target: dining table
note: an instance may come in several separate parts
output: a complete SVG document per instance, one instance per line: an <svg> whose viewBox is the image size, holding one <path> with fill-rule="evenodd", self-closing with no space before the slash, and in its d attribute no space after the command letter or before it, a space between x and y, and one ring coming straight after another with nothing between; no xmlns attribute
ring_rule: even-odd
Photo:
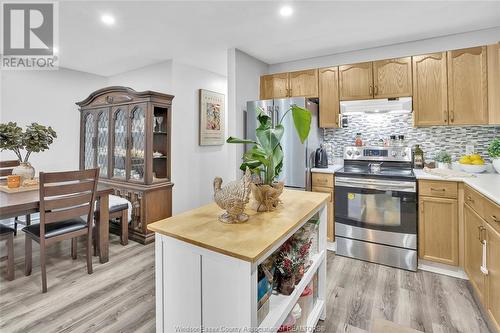
<svg viewBox="0 0 500 333"><path fill-rule="evenodd" d="M5 219L37 213L39 212L40 201L38 188L33 190L11 193L0 191L0 219ZM109 261L109 195L113 193L113 188L103 184L98 184L96 194L97 206L100 212L99 217L96 221L97 252L100 263L105 263Z"/></svg>

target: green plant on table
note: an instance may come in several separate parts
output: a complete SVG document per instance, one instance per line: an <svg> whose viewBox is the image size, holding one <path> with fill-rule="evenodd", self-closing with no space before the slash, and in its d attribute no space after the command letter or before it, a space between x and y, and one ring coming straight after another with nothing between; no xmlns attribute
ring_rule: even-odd
<svg viewBox="0 0 500 333"><path fill-rule="evenodd" d="M252 173L259 176L263 184L271 185L281 172L283 165L283 150L280 142L283 137L284 131L283 121L290 111L291 111L295 128L301 142L304 143L309 134L312 116L309 110L293 104L285 113L274 127L273 126L271 117L263 112L262 108L257 108L257 118L260 126L255 130L256 137L256 141L229 137L227 143L252 144L254 146L243 155L243 162L239 168L244 171L248 167Z"/></svg>
<svg viewBox="0 0 500 333"><path fill-rule="evenodd" d="M448 164L452 162L451 156L449 153L442 151L437 154L435 158L436 162L444 163L448 163Z"/></svg>
<svg viewBox="0 0 500 333"><path fill-rule="evenodd" d="M492 159L499 158L500 158L500 138L495 138L491 143L488 149L488 154Z"/></svg>
<svg viewBox="0 0 500 333"><path fill-rule="evenodd" d="M39 152L47 150L57 136L56 132L49 126L47 127L33 122L31 125L27 126L25 131L14 122L0 123L0 150L12 150L20 162L27 163L32 152ZM22 150L26 151L24 159L22 155Z"/></svg>

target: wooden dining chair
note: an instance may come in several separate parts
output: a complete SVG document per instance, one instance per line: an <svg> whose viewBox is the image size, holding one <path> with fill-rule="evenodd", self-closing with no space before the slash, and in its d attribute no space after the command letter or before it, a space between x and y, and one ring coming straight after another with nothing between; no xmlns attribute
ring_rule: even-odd
<svg viewBox="0 0 500 333"><path fill-rule="evenodd" d="M7 279L9 280L13 280L14 278L14 244L13 246L14 238L14 232L13 228L0 224L0 240L6 240L7 254Z"/></svg>
<svg viewBox="0 0 500 333"><path fill-rule="evenodd" d="M0 182L4 182L8 181L6 180L7 176L12 175L13 169L15 167L20 165L20 162L17 160L9 160L5 161L0 161ZM17 234L17 226L19 223L27 225L31 225L31 217L29 214L25 216L26 221L24 223L20 221L18 217L14 217L14 236L18 235Z"/></svg>
<svg viewBox="0 0 500 333"><path fill-rule="evenodd" d="M71 252L73 260L77 258L77 237L87 235L86 249L88 274L92 274L92 234L94 207L99 169L88 169L89 170L46 173L40 172L40 223L24 227L22 230L26 233L25 246L25 274L30 276L32 267L32 241L38 242L40 246L40 261L42 280L42 293L47 292L46 262L45 264L46 247L54 243L71 239Z"/></svg>

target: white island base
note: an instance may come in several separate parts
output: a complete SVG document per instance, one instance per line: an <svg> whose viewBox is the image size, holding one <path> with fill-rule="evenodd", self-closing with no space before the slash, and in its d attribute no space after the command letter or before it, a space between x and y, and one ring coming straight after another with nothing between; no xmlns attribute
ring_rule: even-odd
<svg viewBox="0 0 500 333"><path fill-rule="evenodd" d="M217 215L222 212L212 204L152 224L150 229L156 231L156 332L213 332L276 332L297 302L305 288L317 273L316 294L315 303L307 318L307 331L312 332L319 319L325 319L326 271L326 222L327 218L326 203L328 196L321 193L303 192L286 190L282 196L283 206L274 212L262 213L249 212L251 218L246 224L228 225L217 222ZM319 214L318 241L318 253L312 257L312 263L290 296L271 294L268 313L259 326L257 314L257 280L258 265L277 250L283 243L316 214Z"/></svg>

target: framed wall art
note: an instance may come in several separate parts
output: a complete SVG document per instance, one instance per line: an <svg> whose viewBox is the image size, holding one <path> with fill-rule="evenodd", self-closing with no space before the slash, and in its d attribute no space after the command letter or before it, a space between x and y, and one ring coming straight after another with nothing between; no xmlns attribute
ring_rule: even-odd
<svg viewBox="0 0 500 333"><path fill-rule="evenodd" d="M223 145L225 141L225 95L223 94L203 89L200 89L200 117L199 140L199 145L203 146L216 145Z"/></svg>

